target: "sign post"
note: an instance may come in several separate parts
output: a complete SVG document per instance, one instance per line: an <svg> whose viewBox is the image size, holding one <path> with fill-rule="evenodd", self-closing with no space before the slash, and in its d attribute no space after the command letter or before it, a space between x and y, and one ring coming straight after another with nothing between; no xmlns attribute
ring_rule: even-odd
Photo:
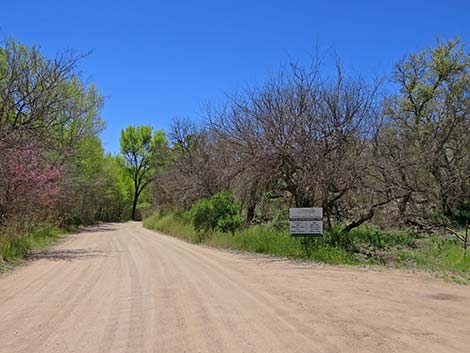
<svg viewBox="0 0 470 353"><path fill-rule="evenodd" d="M289 213L290 225L290 232L291 236L300 237L323 237L323 208L291 208Z"/></svg>

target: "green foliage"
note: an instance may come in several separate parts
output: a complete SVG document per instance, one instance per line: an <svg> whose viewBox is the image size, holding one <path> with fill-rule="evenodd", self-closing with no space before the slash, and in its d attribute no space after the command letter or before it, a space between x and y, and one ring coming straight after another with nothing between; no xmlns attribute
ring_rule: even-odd
<svg viewBox="0 0 470 353"><path fill-rule="evenodd" d="M0 49L0 84L2 88L0 96L0 136L7 136L21 129L27 130L30 138L39 138L55 149L63 151L67 149L74 149L76 143L84 138L97 135L104 127L104 122L99 115L103 105L104 99L93 84L89 85L83 81L77 71L77 62L85 55L75 55L71 52L62 53L51 59L43 55L37 46L27 46L9 38L0 44L4 47Z"/></svg>
<svg viewBox="0 0 470 353"><path fill-rule="evenodd" d="M76 165L78 171L81 179L87 182L94 180L100 175L104 161L104 150L101 141L98 137L93 136L85 139L79 144L77 153L75 157Z"/></svg>
<svg viewBox="0 0 470 353"><path fill-rule="evenodd" d="M110 174L118 171L107 169L103 147L98 135L103 129L105 124L100 115L104 99L95 86L82 79L77 64L85 55L77 55L70 51L59 54L52 58L45 57L37 46L25 46L11 38L0 43L0 122L0 151L6 154L6 147L12 150L31 149L38 164L42 166L53 165L60 169L60 177L53 181L48 181L50 188L58 190L54 197L44 204L44 194L28 192L30 199L27 203L18 198L3 197L11 193L11 188L0 180L0 213L2 237L9 239L28 232L34 224L52 221L63 225L92 223L104 219L104 215L109 219L120 220L123 213L113 206L115 198L110 189L116 189L109 182L119 180ZM16 190L26 190L27 184L21 177L15 186ZM3 153L0 157L0 170L7 170L3 164L7 160ZM13 180L11 171L3 180ZM20 244L21 240L14 240Z"/></svg>
<svg viewBox="0 0 470 353"><path fill-rule="evenodd" d="M399 265L409 267L414 267L421 269L440 273L444 277L449 278L455 281L465 283L470 283L470 256L464 257L464 252L461 245L454 239L450 239L439 236L433 236L426 239L422 239L419 245L414 249L406 249L400 252L397 259Z"/></svg>
<svg viewBox="0 0 470 353"><path fill-rule="evenodd" d="M192 222L196 231L206 231L214 229L217 223L214 219L213 214L213 208L211 203L209 199L202 198L191 207L191 214Z"/></svg>
<svg viewBox="0 0 470 353"><path fill-rule="evenodd" d="M126 156L126 162L133 166L137 164L141 160L147 160L152 150L152 126L129 126L126 128L121 130L120 144L121 148L121 153Z"/></svg>
<svg viewBox="0 0 470 353"><path fill-rule="evenodd" d="M292 238L287 230L277 229L268 225L257 225L238 229L231 235L219 230L207 230L203 236L193 228L191 212L181 212L175 213L158 213L144 220L144 227L175 236L190 242L198 243L202 242L211 246L300 259L306 259L318 262L332 264L370 264L422 269L432 271L458 282L466 283L470 282L470 256L464 257L462 247L453 239L445 239L439 236L425 237L419 237L414 231L407 231L385 232L376 227L360 227L348 233L341 232L341 228L335 229L331 232L326 231L323 238Z"/></svg>
<svg viewBox="0 0 470 353"><path fill-rule="evenodd" d="M407 247L411 248L415 246L417 238L417 234L412 230L389 232L385 232L378 227L370 226L364 226L352 230L348 235L349 239L349 244L357 248L361 244L369 244L381 249L393 247Z"/></svg>
<svg viewBox="0 0 470 353"><path fill-rule="evenodd" d="M67 160L69 171L68 178L73 179L74 183L68 187L67 192L71 194L70 198L76 201L72 204L67 204L62 214L64 224L91 224L97 221L116 221L130 219L130 206L132 187L131 177L126 173L122 159L118 156L104 155L104 150L101 141L98 137L88 137L79 144L76 152L73 157Z"/></svg>
<svg viewBox="0 0 470 353"><path fill-rule="evenodd" d="M50 131L50 136L57 149L64 148L68 149L73 148L79 143L84 140L91 137L96 137L105 127L105 123L100 114L104 104L104 99L93 84L87 86L77 77L72 77L71 79L60 84L58 88L67 99L67 107L62 111L58 111L58 118L61 123ZM71 114L74 118L70 119Z"/></svg>
<svg viewBox="0 0 470 353"><path fill-rule="evenodd" d="M455 104L466 104L461 100L464 96L470 82L470 56L464 50L464 46L459 39L455 40L449 40L444 43L438 41L435 45L410 56L395 66L394 79L399 84L403 95L401 103L401 112L413 112L414 126L424 130L432 128L432 125L437 123L445 125L446 121L440 121L432 120L432 112L441 113L442 104L453 102ZM438 119L448 120L451 116L443 116Z"/></svg>
<svg viewBox="0 0 470 353"><path fill-rule="evenodd" d="M464 200L452 211L454 211L451 217L452 220L461 226L465 226L470 223L470 199L466 200Z"/></svg>
<svg viewBox="0 0 470 353"><path fill-rule="evenodd" d="M10 237L4 237L0 236L0 264L5 261L11 263L16 263L26 256L31 253L32 250L42 248L50 244L58 238L62 234L64 234L64 230L58 228L45 225L40 227L35 228L32 232L24 236Z"/></svg>
<svg viewBox="0 0 470 353"><path fill-rule="evenodd" d="M158 213L144 220L144 227L175 236L190 242L198 243L202 242L209 245L222 248L226 248L300 259L307 259L320 262L336 264L352 264L356 263L354 256L341 247L333 246L328 243L321 240L313 240L312 245L312 251L307 255L305 252L300 239L290 237L288 231L276 229L270 226L260 225L237 229L231 234L218 230L206 230L202 236L200 231L196 231L192 223L192 212L185 213Z"/></svg>
<svg viewBox="0 0 470 353"><path fill-rule="evenodd" d="M132 182L129 176L124 170L122 158L108 154L104 158L100 178L102 179L101 190L102 196L100 200L101 210L102 214L100 216L101 220L108 221L126 220L130 218L130 207L132 187Z"/></svg>
<svg viewBox="0 0 470 353"><path fill-rule="evenodd" d="M133 188L132 219L136 220L137 216L136 212L139 198L144 190L154 178L159 169L163 167L167 158L168 144L164 131L158 130L152 135L152 126L130 126L121 130L120 145L121 153L124 158L124 165L132 180Z"/></svg>
<svg viewBox="0 0 470 353"><path fill-rule="evenodd" d="M190 242L199 242L199 236L192 225L191 220L187 213L179 212L173 212L169 213L157 213L143 220L144 227L162 232L171 235L176 236Z"/></svg>
<svg viewBox="0 0 470 353"><path fill-rule="evenodd" d="M219 230L223 232L229 232L233 233L242 226L243 222L239 214L240 206L234 199L230 192L222 192L214 195L209 199L204 198L195 203L191 209L191 216L194 227L198 232L213 230Z"/></svg>

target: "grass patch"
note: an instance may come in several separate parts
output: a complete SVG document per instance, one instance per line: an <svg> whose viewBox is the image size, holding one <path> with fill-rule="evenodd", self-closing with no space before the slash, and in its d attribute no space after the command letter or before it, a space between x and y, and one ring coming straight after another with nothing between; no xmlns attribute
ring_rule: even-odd
<svg viewBox="0 0 470 353"><path fill-rule="evenodd" d="M65 231L56 227L48 226L42 226L35 229L30 233L22 236L0 236L0 270L8 268L20 262L20 261L34 250L46 247L55 241L62 235L66 232Z"/></svg>
<svg viewBox="0 0 470 353"><path fill-rule="evenodd" d="M320 239L309 239L307 245L301 238L291 238L287 231L276 229L267 225L261 225L243 228L232 233L226 233L219 231L196 232L193 227L190 219L188 215L184 213L158 213L144 220L144 227L177 237L193 243L201 243L216 247L253 252L300 259L307 259L319 262L335 264L352 264L356 262L355 256L339 246L332 245Z"/></svg>
<svg viewBox="0 0 470 353"><path fill-rule="evenodd" d="M464 259L462 245L452 238L447 238L441 235L424 236L412 231L403 231L385 232L376 227L360 227L345 234L339 226L330 232L325 232L324 237L319 239L311 238L291 238L287 229L279 229L270 225L258 225L243 228L232 233L225 233L217 231L198 232L194 230L191 219L187 213L158 213L144 220L145 227L195 243L201 243L220 248L232 249L299 259L304 259L329 264L378 265L398 268L415 269L433 272L436 275L460 283L470 284L470 253Z"/></svg>
<svg viewBox="0 0 470 353"><path fill-rule="evenodd" d="M415 249L408 249L401 251L398 257L398 262L401 266L410 267L435 272L440 276L461 283L470 283L470 254L464 257L462 246L454 239L433 236L427 239L421 239Z"/></svg>
<svg viewBox="0 0 470 353"><path fill-rule="evenodd" d="M198 238L197 232L194 229L188 217L183 213L158 213L160 214L155 214L143 220L144 227L150 229L155 230L160 232L178 237L190 242L196 242Z"/></svg>

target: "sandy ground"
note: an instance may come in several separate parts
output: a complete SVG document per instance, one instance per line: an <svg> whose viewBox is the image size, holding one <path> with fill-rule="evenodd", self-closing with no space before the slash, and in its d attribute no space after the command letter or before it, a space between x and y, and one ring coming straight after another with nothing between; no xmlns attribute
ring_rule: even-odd
<svg viewBox="0 0 470 353"><path fill-rule="evenodd" d="M303 264L253 255L241 255L193 245L143 229L140 223L100 225L71 236L66 241L43 254L39 254L28 264L0 277L0 353L26 352L30 353L153 352L342 352L375 353L398 352L419 353L470 352L470 288L419 275L393 271L376 272L364 269L355 269Z"/></svg>

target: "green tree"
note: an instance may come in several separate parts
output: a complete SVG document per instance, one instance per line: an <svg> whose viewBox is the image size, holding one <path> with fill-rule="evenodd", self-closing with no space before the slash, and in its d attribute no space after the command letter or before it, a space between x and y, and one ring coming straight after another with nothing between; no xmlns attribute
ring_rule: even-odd
<svg viewBox="0 0 470 353"><path fill-rule="evenodd" d="M93 85L88 85L81 79L77 69L77 62L86 55L76 55L72 52L59 53L55 58L44 57L37 46L27 46L10 39L0 44L0 141L5 139L14 140L25 138L47 146L59 144L58 135L63 135L64 141L69 146L82 138L95 135L102 130L104 124L99 115L103 102L103 98Z"/></svg>
<svg viewBox="0 0 470 353"><path fill-rule="evenodd" d="M393 78L401 92L387 99L387 112L390 120L388 126L381 132L379 154L375 157L382 162L382 174L388 190L392 190L399 205L400 219L421 224L425 221L433 223L445 221L441 216L452 218L460 215L467 209L470 198L470 170L468 166L470 162L470 98L470 55L466 52L463 44L457 39L447 41L443 43L438 41L434 46L407 57L395 66Z"/></svg>
<svg viewBox="0 0 470 353"><path fill-rule="evenodd" d="M106 221L111 221L128 219L130 215L130 191L132 190L131 179L125 169L123 168L124 162L120 155L114 156L108 153L104 158L104 163L101 176L102 180L102 196L100 202L100 212L99 219Z"/></svg>
<svg viewBox="0 0 470 353"><path fill-rule="evenodd" d="M56 166L61 172L60 178L54 179L55 185L50 185L51 190L60 190L48 208L35 206L44 199L43 195L33 192L37 185L27 183L26 179L18 183L17 187L25 190L32 185L32 190L27 192L29 198L28 203L18 203L6 202L2 194L12 194L8 183L15 179L11 173L0 178L0 217L6 225L17 224L21 227L42 222L51 222L63 224L78 223L92 223L99 219L100 209L99 204L103 194L103 149L98 135L105 125L100 115L104 99L95 87L82 79L77 67L79 60L88 54L76 54L72 51L62 52L51 58L43 55L37 46L25 46L11 38L0 42L0 171L6 172L12 169L7 164L12 157L26 151L34 157L40 172L47 165ZM10 208L14 206L15 212L9 212L8 220L4 215L5 204Z"/></svg>
<svg viewBox="0 0 470 353"><path fill-rule="evenodd" d="M129 173L132 179L133 187L132 220L136 220L136 211L139 198L144 190L154 178L157 171L162 165L164 158L164 151L166 151L168 143L164 131L158 130L153 134L151 126L130 126L121 131L120 143L121 147L121 152L124 158L125 164L125 168Z"/></svg>

